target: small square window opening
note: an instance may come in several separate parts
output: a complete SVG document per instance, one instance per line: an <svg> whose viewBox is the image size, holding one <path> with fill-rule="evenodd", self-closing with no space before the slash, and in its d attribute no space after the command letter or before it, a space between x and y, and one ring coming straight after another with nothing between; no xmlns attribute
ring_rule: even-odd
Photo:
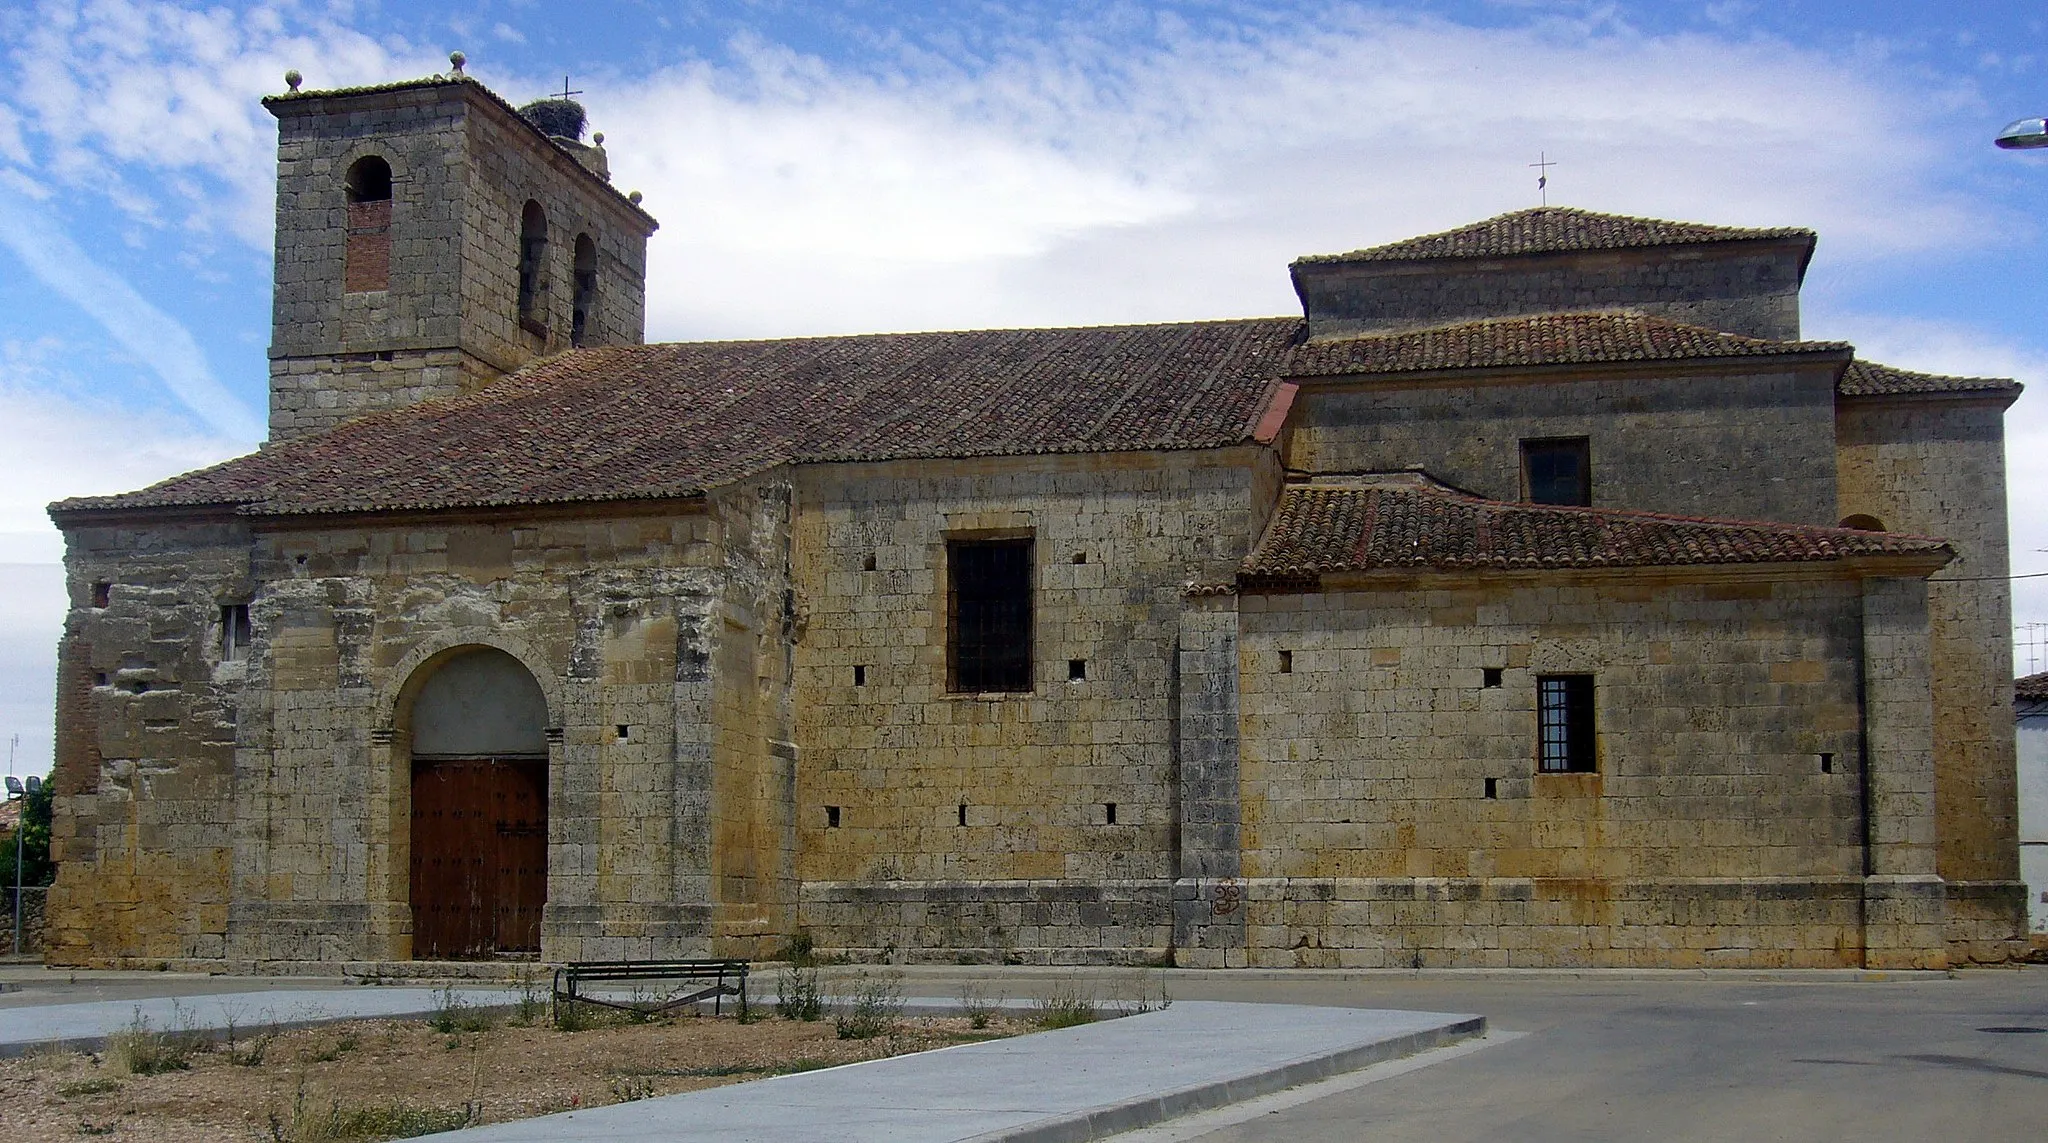
<svg viewBox="0 0 2048 1143"><path fill-rule="evenodd" d="M1482 669L1482 686L1486 688L1496 688L1502 686L1504 673L1502 668L1489 667Z"/></svg>
<svg viewBox="0 0 2048 1143"><path fill-rule="evenodd" d="M1525 440L1521 442L1525 500L1537 504L1587 506L1591 505L1590 452L1588 438L1571 438Z"/></svg>
<svg viewBox="0 0 2048 1143"><path fill-rule="evenodd" d="M630 740L630 726L627 724L617 724L615 727L615 736L617 741L625 742Z"/></svg>
<svg viewBox="0 0 2048 1143"><path fill-rule="evenodd" d="M1072 563L1076 565L1085 565L1088 561L1086 552L1075 552L1072 557Z"/></svg>
<svg viewBox="0 0 2048 1143"><path fill-rule="evenodd" d="M864 557L863 566L863 571L875 571L877 568L876 556L870 554Z"/></svg>
<svg viewBox="0 0 2048 1143"><path fill-rule="evenodd" d="M1070 681L1082 681L1086 679L1086 661L1082 659L1070 659L1068 663L1068 677Z"/></svg>

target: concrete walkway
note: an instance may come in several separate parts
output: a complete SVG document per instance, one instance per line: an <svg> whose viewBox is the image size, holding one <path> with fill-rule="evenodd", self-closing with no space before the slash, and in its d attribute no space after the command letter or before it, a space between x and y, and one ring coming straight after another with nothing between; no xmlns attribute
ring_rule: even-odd
<svg viewBox="0 0 2048 1143"><path fill-rule="evenodd" d="M1436 1013L1210 1002L1178 1002L1166 1009L1072 1028L439 1135L466 1143L650 1143L693 1140L758 1143L1062 1143L1100 1138L1483 1034L1484 1018Z"/></svg>
<svg viewBox="0 0 2048 1143"><path fill-rule="evenodd" d="M0 1057L17 1056L39 1046L52 1045L83 1050L99 1050L109 1035L130 1029L145 1020L150 1030L224 1035L231 1025L240 1032L253 1033L358 1018L422 1017L439 1009L451 995L460 1003L475 1007L504 1007L521 999L516 991L497 989L457 989L451 994L438 988L342 988L274 990L130 999L0 1008Z"/></svg>

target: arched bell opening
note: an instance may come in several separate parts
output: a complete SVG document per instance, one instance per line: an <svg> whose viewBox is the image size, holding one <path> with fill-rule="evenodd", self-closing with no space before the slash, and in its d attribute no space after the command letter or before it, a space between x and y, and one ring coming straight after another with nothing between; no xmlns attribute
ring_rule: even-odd
<svg viewBox="0 0 2048 1143"><path fill-rule="evenodd" d="M412 954L415 959L479 959L538 957L541 945L541 919L547 896L548 789L547 700L537 680L518 659L496 648L469 646L454 649L420 667L397 720L409 730Z"/></svg>

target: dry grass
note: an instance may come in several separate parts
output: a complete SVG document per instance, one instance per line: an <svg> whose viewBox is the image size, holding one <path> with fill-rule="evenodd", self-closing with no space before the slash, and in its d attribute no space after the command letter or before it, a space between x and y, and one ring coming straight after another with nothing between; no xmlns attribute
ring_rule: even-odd
<svg viewBox="0 0 2048 1143"><path fill-rule="evenodd" d="M185 1066L143 1075L110 1057L46 1051L0 1063L0 1139L12 1141L74 1140L84 1137L200 1143L357 1143L406 1137L474 1122L493 1123L577 1108L662 1096L778 1074L917 1051L1027 1030L1020 1022L999 1021L983 1032L971 1029L967 1018L904 1018L889 1033L868 1039L842 1039L831 1021L757 1020L685 1016L645 1023L609 1023L564 1033L542 1020L525 1026L505 1021L476 1031L438 1031L426 1020L350 1022L285 1032L243 1029L235 1051L212 1045L184 1056ZM133 1041L120 1051L133 1062Z"/></svg>

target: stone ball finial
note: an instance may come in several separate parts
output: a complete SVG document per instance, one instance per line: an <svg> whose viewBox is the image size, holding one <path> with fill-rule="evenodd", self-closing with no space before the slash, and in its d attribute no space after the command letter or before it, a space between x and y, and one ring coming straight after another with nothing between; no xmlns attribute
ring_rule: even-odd
<svg viewBox="0 0 2048 1143"><path fill-rule="evenodd" d="M453 73L457 77L463 76L466 63L466 56L464 52L457 50L451 52L449 58Z"/></svg>
<svg viewBox="0 0 2048 1143"><path fill-rule="evenodd" d="M303 79L302 74L296 69L290 69L285 73L284 78L291 93L297 93L300 89Z"/></svg>
<svg viewBox="0 0 2048 1143"><path fill-rule="evenodd" d="M605 136L602 132L593 133L593 144L600 147L603 145Z"/></svg>
<svg viewBox="0 0 2048 1143"><path fill-rule="evenodd" d="M643 195L637 190L633 190L628 193L627 197L630 202L635 205L640 205Z"/></svg>

